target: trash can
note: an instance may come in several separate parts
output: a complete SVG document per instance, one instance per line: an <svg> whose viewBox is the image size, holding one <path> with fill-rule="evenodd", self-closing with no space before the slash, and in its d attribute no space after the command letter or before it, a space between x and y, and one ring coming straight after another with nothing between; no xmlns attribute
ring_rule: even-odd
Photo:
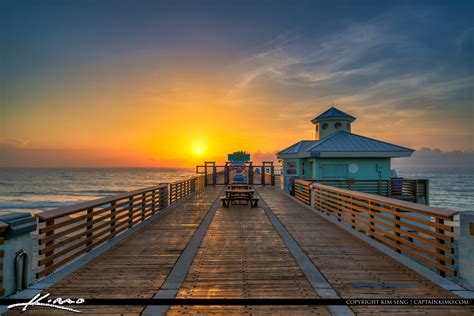
<svg viewBox="0 0 474 316"><path fill-rule="evenodd" d="M392 177L391 180L391 195L402 195L403 183L403 177Z"/></svg>
<svg viewBox="0 0 474 316"><path fill-rule="evenodd" d="M0 216L0 220L5 228L3 235L4 240L0 247L3 251L3 265L2 274L3 280L2 285L3 293L3 297L8 296L24 289L32 282L32 270L33 240L31 233L36 230L37 225L36 218L29 213L16 213Z"/></svg>

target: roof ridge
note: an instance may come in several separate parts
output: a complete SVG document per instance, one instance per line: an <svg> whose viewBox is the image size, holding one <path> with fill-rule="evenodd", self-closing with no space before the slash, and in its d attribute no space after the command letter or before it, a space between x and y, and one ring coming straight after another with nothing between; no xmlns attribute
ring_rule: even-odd
<svg viewBox="0 0 474 316"><path fill-rule="evenodd" d="M316 147L323 144L329 140L330 139L343 132L345 132L340 130L341 131L337 131L334 133L319 141L316 142L319 142L307 149L307 151L310 151Z"/></svg>
<svg viewBox="0 0 474 316"><path fill-rule="evenodd" d="M331 107L320 114L311 120L312 123L314 123L321 120L333 118L344 118L349 119L353 121L357 118L339 109L334 106L331 106Z"/></svg>

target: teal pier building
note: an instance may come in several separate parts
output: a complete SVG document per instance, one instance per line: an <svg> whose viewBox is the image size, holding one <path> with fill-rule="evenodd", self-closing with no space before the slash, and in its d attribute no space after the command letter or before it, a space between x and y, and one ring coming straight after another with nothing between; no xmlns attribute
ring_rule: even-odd
<svg viewBox="0 0 474 316"><path fill-rule="evenodd" d="M281 187L286 191L290 191L290 182L296 178L313 181L324 180L391 180L391 158L408 157L412 155L415 150L352 133L352 124L356 118L334 107L332 107L314 118L311 122L315 125L315 140L302 140L279 152L277 156L282 162Z"/></svg>

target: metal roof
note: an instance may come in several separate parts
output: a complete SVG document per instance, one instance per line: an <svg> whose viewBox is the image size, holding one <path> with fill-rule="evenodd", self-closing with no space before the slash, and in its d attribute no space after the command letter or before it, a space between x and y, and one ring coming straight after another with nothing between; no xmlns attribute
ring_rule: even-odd
<svg viewBox="0 0 474 316"><path fill-rule="evenodd" d="M310 121L314 123L321 120L332 118L342 118L349 119L353 122L356 118L334 107L331 107L331 108L322 113Z"/></svg>
<svg viewBox="0 0 474 316"><path fill-rule="evenodd" d="M297 143L278 153L279 158L293 158L316 157L342 157L346 156L357 157L399 157L410 156L415 150L381 141L355 134L343 131L339 131L320 141L302 141Z"/></svg>
<svg viewBox="0 0 474 316"><path fill-rule="evenodd" d="M315 145L318 141L314 140L303 140L299 142L294 144L287 148L279 152L280 153L290 154L295 153L307 151L307 149Z"/></svg>

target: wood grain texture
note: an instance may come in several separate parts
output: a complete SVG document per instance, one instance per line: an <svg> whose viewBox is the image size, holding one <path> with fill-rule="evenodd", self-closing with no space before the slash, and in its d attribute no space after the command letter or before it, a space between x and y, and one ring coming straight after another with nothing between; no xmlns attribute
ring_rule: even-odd
<svg viewBox="0 0 474 316"><path fill-rule="evenodd" d="M297 203L294 199L272 188L257 188L260 195L312 261L342 298L442 298L460 298L440 287L381 252L334 224ZM351 308L359 315L379 315L383 314L416 315L473 315L474 311L471 307L441 306L432 307L426 306L361 306Z"/></svg>
<svg viewBox="0 0 474 316"><path fill-rule="evenodd" d="M220 189L210 187L197 193L182 203L172 206L171 210L160 218L150 223L133 235L125 239L53 286L43 292L51 293L51 297L114 298L152 298L168 275L180 255L219 193ZM86 315L139 315L145 306L82 306L78 309ZM63 312L39 308L34 308L21 315L63 315ZM17 314L19 311L9 311L7 315Z"/></svg>
<svg viewBox="0 0 474 316"><path fill-rule="evenodd" d="M226 208L219 208L207 232L189 271L185 281L178 293L177 298L314 298L318 297L291 254L266 216L262 209L243 205ZM328 309L323 306L226 306L172 306L167 315L194 314L233 314L272 315L285 311L285 314L308 315L328 315Z"/></svg>

